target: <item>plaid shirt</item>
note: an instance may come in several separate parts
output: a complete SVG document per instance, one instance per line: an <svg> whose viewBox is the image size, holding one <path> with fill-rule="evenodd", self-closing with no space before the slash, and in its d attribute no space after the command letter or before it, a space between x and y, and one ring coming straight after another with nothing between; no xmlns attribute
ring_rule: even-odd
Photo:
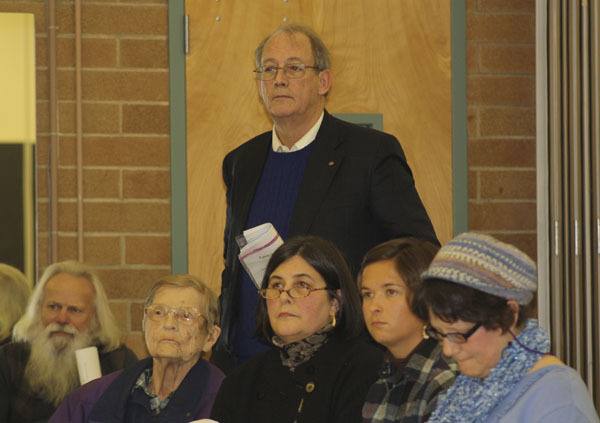
<svg viewBox="0 0 600 423"><path fill-rule="evenodd" d="M438 342L432 339L424 339L415 349L408 358L404 367L397 369L388 357L380 371L379 379L371 387L368 393L362 410L363 422L380 423L407 422L425 422L435 408L437 396L452 385L457 372L456 364L447 360L441 353L441 347Z"/></svg>

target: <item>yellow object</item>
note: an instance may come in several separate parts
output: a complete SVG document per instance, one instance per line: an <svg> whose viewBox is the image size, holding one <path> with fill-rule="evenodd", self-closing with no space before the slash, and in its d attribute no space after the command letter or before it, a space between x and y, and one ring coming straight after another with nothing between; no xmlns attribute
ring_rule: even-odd
<svg viewBox="0 0 600 423"><path fill-rule="evenodd" d="M35 60L35 38L34 15L21 13L0 13L0 143L20 143L35 144L36 135Z"/></svg>

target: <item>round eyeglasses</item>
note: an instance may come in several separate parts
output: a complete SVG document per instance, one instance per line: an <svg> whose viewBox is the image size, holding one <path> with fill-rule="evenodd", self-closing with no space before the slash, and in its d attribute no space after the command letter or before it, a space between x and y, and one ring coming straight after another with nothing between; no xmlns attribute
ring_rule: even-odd
<svg viewBox="0 0 600 423"><path fill-rule="evenodd" d="M266 299L276 299L280 297L283 292L286 292L288 296L295 299L302 298L309 296L312 292L324 290L329 291L329 288L325 287L321 288L313 288L309 286L302 285L298 285L291 288L287 289L271 287L260 289L259 292L262 297Z"/></svg>
<svg viewBox="0 0 600 423"><path fill-rule="evenodd" d="M482 322L478 322L468 331L464 333L456 332L452 332L444 334L440 332L436 329L430 325L424 326L423 330L423 334L425 338L431 338L441 342L444 338L453 343L458 344L462 344L466 343L471 336L482 326Z"/></svg>
<svg viewBox="0 0 600 423"><path fill-rule="evenodd" d="M177 321L184 324L189 325L195 322L200 318L203 317L196 308L172 308L165 305L157 304L147 306L144 311L147 317L154 322L161 322L166 319L169 314L172 314Z"/></svg>
<svg viewBox="0 0 600 423"><path fill-rule="evenodd" d="M271 80L275 78L279 70L282 70L285 76L290 79L297 79L301 78L305 75L306 69L310 69L321 70L316 66L312 66L301 63L285 63L282 67L274 65L263 65L254 70L255 76L256 79L264 81Z"/></svg>

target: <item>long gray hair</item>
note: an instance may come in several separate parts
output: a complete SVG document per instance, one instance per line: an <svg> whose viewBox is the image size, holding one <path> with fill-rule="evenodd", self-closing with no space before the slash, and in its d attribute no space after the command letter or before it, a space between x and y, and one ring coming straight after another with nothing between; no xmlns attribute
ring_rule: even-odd
<svg viewBox="0 0 600 423"><path fill-rule="evenodd" d="M121 343L121 334L109 305L107 296L100 280L90 266L76 261L63 261L48 266L34 290L24 315L15 325L13 331L13 341L30 342L29 337L32 327L39 323L41 318L41 307L44 297L45 286L51 278L60 273L65 273L77 277L82 277L89 281L93 286L95 293L94 303L95 307L95 314L92 323L92 329L96 326L95 330L91 333L103 348L103 351L110 351L119 347Z"/></svg>

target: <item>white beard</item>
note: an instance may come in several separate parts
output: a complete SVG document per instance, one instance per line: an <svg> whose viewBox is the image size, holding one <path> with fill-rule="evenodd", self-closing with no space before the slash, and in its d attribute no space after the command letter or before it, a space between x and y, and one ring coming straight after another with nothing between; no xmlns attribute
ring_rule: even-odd
<svg viewBox="0 0 600 423"><path fill-rule="evenodd" d="M31 353L24 374L24 378L32 392L54 405L58 406L67 395L79 385L79 379L75 355L75 350L92 345L92 337L88 331L80 332L74 327L68 324L64 326L53 322L44 328L40 322L31 328L30 337ZM61 331L69 333L74 337L62 336L51 336L51 332Z"/></svg>

